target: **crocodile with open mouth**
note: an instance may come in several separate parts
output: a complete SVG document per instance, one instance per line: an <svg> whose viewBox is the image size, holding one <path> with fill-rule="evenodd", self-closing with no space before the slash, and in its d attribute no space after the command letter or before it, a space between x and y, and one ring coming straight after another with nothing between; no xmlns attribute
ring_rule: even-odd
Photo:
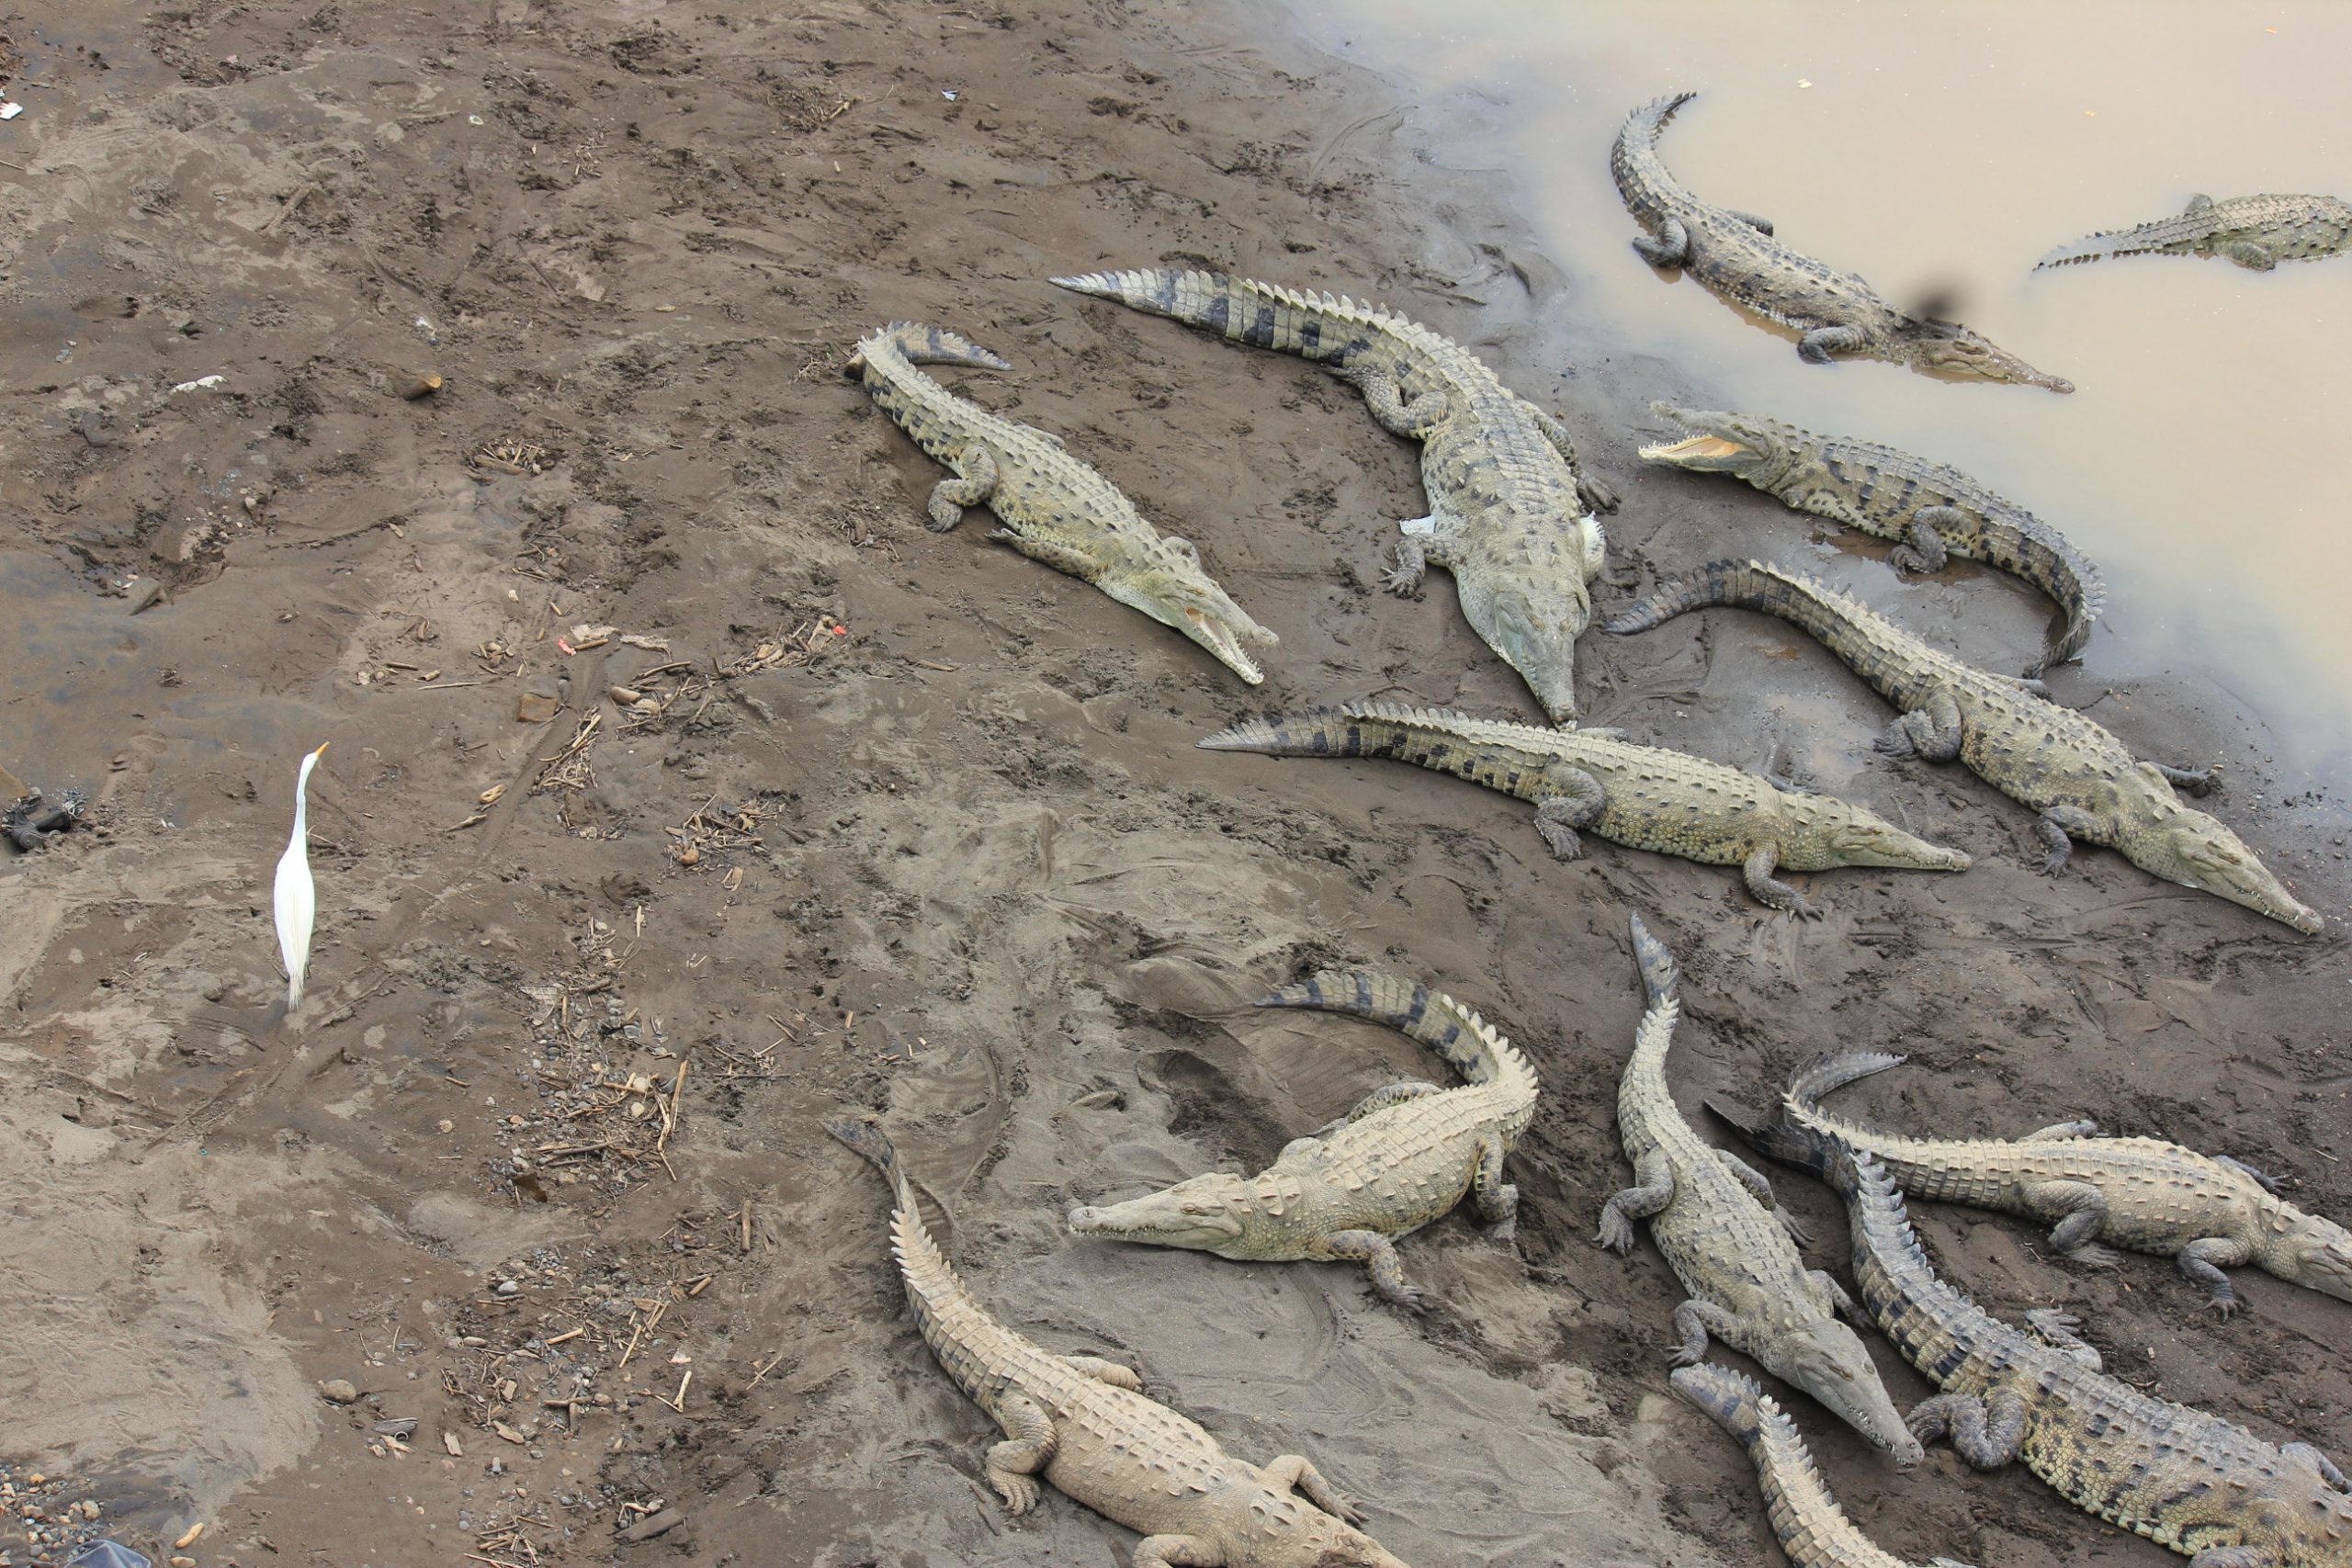
<svg viewBox="0 0 2352 1568"><path fill-rule="evenodd" d="M1684 409L1657 400L1651 412L1689 433L1684 440L1640 447L1643 459L1694 472L1729 474L1797 509L1898 542L1888 558L1898 571L1939 572L1950 554L1982 561L2022 577L2059 604L2064 615L2063 627L2033 671L2078 656L2105 603L2105 585L2099 570L2049 525L1955 468L1918 458L1892 446L1842 436L1824 436L1763 415Z"/></svg>

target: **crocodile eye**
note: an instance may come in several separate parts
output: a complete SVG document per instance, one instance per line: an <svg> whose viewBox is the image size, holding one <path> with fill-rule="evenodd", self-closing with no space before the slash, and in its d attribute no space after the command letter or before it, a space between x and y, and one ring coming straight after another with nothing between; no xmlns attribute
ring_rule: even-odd
<svg viewBox="0 0 2352 1568"><path fill-rule="evenodd" d="M1216 1213L1216 1205L1203 1202L1187 1201L1182 1206L1182 1213L1192 1215L1207 1215Z"/></svg>
<svg viewBox="0 0 2352 1568"><path fill-rule="evenodd" d="M1196 567L1200 564L1197 549L1189 540L1181 536L1163 536L1164 542L1183 558Z"/></svg>

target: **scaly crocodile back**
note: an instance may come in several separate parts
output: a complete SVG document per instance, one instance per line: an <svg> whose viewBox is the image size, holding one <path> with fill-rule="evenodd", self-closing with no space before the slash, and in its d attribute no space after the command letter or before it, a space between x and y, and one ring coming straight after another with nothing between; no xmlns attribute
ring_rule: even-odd
<svg viewBox="0 0 2352 1568"><path fill-rule="evenodd" d="M1901 1560L1874 1544L1849 1520L1822 1478L1795 1424L1754 1379L1720 1362L1703 1362L1673 1371L1668 1381L1677 1394L1715 1421L1743 1447L1757 1471L1773 1530L1795 1568L1906 1568ZM1938 1568L1967 1568L1937 1558Z"/></svg>
<svg viewBox="0 0 2352 1568"><path fill-rule="evenodd" d="M1934 1272L1911 1225L1902 1194L1878 1160L1824 1137L1816 1154L1827 1180L1849 1201L1854 1267L1862 1302L1908 1360L1945 1390L1974 1395L2006 1389L2022 1403L2025 1427L2017 1457L2053 1489L2085 1510L2188 1555L2242 1544L2253 1550L2245 1561L2272 1568L2328 1568L2352 1562L2352 1496L2325 1479L2308 1455L2291 1454L2219 1416L2143 1393L2063 1349L2032 1338L1984 1311Z"/></svg>
<svg viewBox="0 0 2352 1568"><path fill-rule="evenodd" d="M1511 1135L1525 1128L1539 1091L1536 1075L1524 1055L1473 1010L1420 983L1379 971L1325 971L1261 999L1258 1007L1308 1009L1351 1014L1386 1024L1425 1045L1460 1072L1468 1084L1495 1089Z"/></svg>

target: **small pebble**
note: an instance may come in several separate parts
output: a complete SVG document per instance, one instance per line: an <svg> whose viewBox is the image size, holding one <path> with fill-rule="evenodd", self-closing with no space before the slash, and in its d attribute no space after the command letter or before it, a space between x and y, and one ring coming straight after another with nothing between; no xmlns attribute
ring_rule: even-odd
<svg viewBox="0 0 2352 1568"><path fill-rule="evenodd" d="M333 1379L322 1382L318 1385L321 1394L331 1403L346 1405L356 1403L361 1395L353 1382L344 1379Z"/></svg>

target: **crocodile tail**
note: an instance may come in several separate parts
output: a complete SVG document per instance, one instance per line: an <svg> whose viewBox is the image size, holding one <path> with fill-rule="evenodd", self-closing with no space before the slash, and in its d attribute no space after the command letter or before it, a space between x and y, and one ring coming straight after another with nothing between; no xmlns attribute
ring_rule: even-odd
<svg viewBox="0 0 2352 1568"><path fill-rule="evenodd" d="M1705 1109L1745 1144L1770 1157L1805 1169L1832 1181L1830 1171L1842 1156L1849 1175L1851 1168L1850 1155L1841 1141L1826 1129L1792 1119L1784 1113L1770 1120L1756 1121L1736 1112L1715 1100L1705 1100Z"/></svg>
<svg viewBox="0 0 2352 1568"><path fill-rule="evenodd" d="M1295 290L1254 280L1199 270L1161 269L1099 272L1052 278L1057 286L1176 320L1236 342L1291 354L1319 362L1350 364L1403 323L1377 308L1341 297Z"/></svg>
<svg viewBox="0 0 2352 1568"><path fill-rule="evenodd" d="M1769 562L1724 559L1709 563L1680 578L1663 581L1651 592L1606 624L1604 631L1620 636L1648 630L1689 610L1713 605L1736 606L1772 615L1805 630L1873 686L1891 697L1932 655L1917 638L1854 599L1807 576Z"/></svg>
<svg viewBox="0 0 2352 1568"><path fill-rule="evenodd" d="M826 1131L881 1170L893 1190L892 1248L919 1329L942 1368L975 1398L990 1379L989 1359L982 1341L987 1336L1006 1337L978 1305L930 1233L922 1218L914 1185L903 1168L894 1145L872 1116L831 1118L823 1123Z"/></svg>
<svg viewBox="0 0 2352 1568"><path fill-rule="evenodd" d="M1621 130L1619 141L1621 146L1638 146L1645 149L1654 148L1664 127L1680 107L1699 96L1693 90L1663 95L1637 107L1628 115Z"/></svg>
<svg viewBox="0 0 2352 1568"><path fill-rule="evenodd" d="M1697 95L1686 92L1665 95L1636 108L1626 118L1611 148L1611 176L1631 212L1645 226L1656 229L1666 215L1668 206L1680 190L1657 155L1656 146L1660 130L1679 107Z"/></svg>
<svg viewBox="0 0 2352 1568"><path fill-rule="evenodd" d="M1648 1005L1653 1008L1679 998L1679 968L1669 951L1650 931L1636 913L1630 919L1633 942Z"/></svg>
<svg viewBox="0 0 2352 1568"><path fill-rule="evenodd" d="M1278 716L1243 720L1195 743L1199 749L1248 751L1278 756L1361 756L1373 754L1373 746L1381 737L1377 728L1338 708L1316 708L1293 716Z"/></svg>
<svg viewBox="0 0 2352 1568"><path fill-rule="evenodd" d="M1758 590L1749 580L1749 563L1720 558L1679 578L1665 579L1649 593L1605 623L1602 629L1609 635L1626 636L1652 629L1686 612L1707 606L1741 604Z"/></svg>
<svg viewBox="0 0 2352 1568"><path fill-rule="evenodd" d="M1677 1369L1668 1378L1675 1393L1707 1415L1752 1452L1762 1438L1766 1421L1776 1417L1785 1424L1786 1418L1754 1379L1720 1362L1704 1361Z"/></svg>
<svg viewBox="0 0 2352 1568"><path fill-rule="evenodd" d="M2107 594L2103 576L2098 567L2070 548L2054 547L2040 541L2029 541L2023 551L2030 576L2055 598L2064 608L2064 623L2057 636L2047 645L2042 668L2077 659L2089 640L2094 624L2103 613Z"/></svg>
<svg viewBox="0 0 2352 1568"><path fill-rule="evenodd" d="M1860 1052L1820 1055L1793 1072L1783 1092L1789 1104L1806 1111L1816 1111L1821 1098L1856 1080L1904 1064L1908 1058L1902 1055L1875 1052Z"/></svg>
<svg viewBox="0 0 2352 1568"><path fill-rule="evenodd" d="M2210 226L2210 222L2191 221L2185 215L2155 220L2124 231L2094 234L2054 249L2036 264L2035 271L2134 254L2185 253Z"/></svg>
<svg viewBox="0 0 2352 1568"><path fill-rule="evenodd" d="M1537 1085L1533 1069L1521 1051L1475 1012L1447 995L1418 982L1372 970L1337 971L1326 969L1259 1000L1257 1007L1310 1009L1351 1014L1386 1024L1427 1046L1476 1085L1508 1083L1532 1097Z"/></svg>
<svg viewBox="0 0 2352 1568"><path fill-rule="evenodd" d="M894 321L861 341L857 353L848 364L853 374L862 368L867 355L878 348L887 348L913 365L944 365L1003 371L1013 368L1008 361L954 331L922 322Z"/></svg>

